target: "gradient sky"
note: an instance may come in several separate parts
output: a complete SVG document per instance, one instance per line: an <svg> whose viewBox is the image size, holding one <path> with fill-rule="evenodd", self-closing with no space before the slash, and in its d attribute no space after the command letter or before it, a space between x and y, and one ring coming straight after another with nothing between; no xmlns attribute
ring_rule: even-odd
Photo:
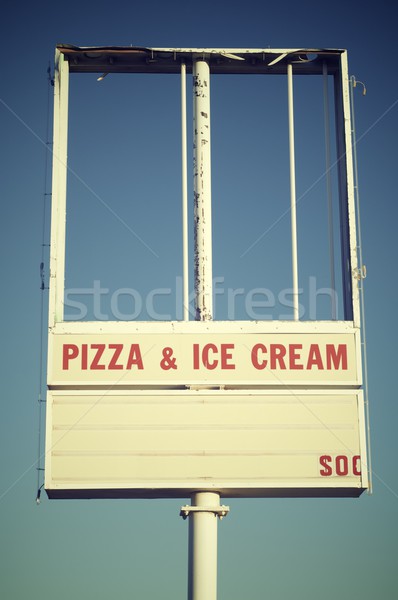
<svg viewBox="0 0 398 600"><path fill-rule="evenodd" d="M48 82L46 71L56 44L196 47L347 48L350 73L366 84L367 96L357 89L355 105L364 262L369 276L365 282L374 494L356 499L262 499L230 500L231 513L219 526L219 600L271 598L275 600L395 599L397 595L398 517L397 424L396 383L397 288L396 265L398 90L395 55L396 15L391 2L366 3L336 2L324 8L313 3L217 2L99 2L9 3L1 16L0 143L2 329L1 344L2 388L0 508L0 595L8 600L141 598L171 600L186 598L188 526L177 514L185 500L75 501L47 501L36 507L40 344L40 275L43 198L50 190L45 175ZM68 242L66 288L91 288L96 280L109 291L103 298L102 312L109 315L112 293L123 287L133 288L145 298L154 287L174 289L180 272L179 78L112 76L97 84L96 76L74 76L71 84L69 165L77 175L68 178ZM290 285L289 217L282 218L265 237L262 233L287 210L289 188L287 154L286 83L283 78L271 82L212 78L214 276L224 278L224 289L265 287L276 295ZM316 199L325 194L323 182L306 192L324 171L323 157L317 150L323 133L321 88L315 83L296 82L298 194L305 194L298 208L300 277L305 305L311 275L320 287L328 286L325 209L317 209ZM216 318L248 318L241 295L231 316L224 293L216 307ZM163 295L156 307L159 313L176 316L174 291ZM97 199L101 198L144 240L151 252ZM277 303L267 316L276 318L288 310ZM133 309L126 296L117 308L126 314ZM320 301L317 318L327 318L328 307ZM95 309L85 295L89 319ZM144 308L139 318L147 318Z"/></svg>

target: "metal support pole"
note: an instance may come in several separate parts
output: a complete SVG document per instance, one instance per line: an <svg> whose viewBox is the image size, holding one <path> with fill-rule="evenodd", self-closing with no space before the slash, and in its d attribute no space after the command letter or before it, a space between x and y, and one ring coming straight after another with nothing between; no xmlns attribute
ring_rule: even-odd
<svg viewBox="0 0 398 600"><path fill-rule="evenodd" d="M289 62L287 66L288 92L288 110L289 132L289 147L290 169L290 190L291 212L291 228L292 250L292 263L293 285L293 310L294 320L299 320L298 278L297 242L296 202L295 162L294 133L294 120L293 97L293 83L292 66Z"/></svg>
<svg viewBox="0 0 398 600"><path fill-rule="evenodd" d="M193 66L194 128L194 205L195 287L196 321L207 321L212 319L212 250L211 227L211 172L210 131L210 74L209 65L204 60L198 59ZM220 505L220 496L218 492L198 491L191 496L191 506L182 507L180 515L185 518L189 517L188 600L217 600L217 517L223 518L230 509Z"/></svg>
<svg viewBox="0 0 398 600"><path fill-rule="evenodd" d="M329 234L329 251L330 273L330 282L332 294L331 297L331 312L332 320L337 320L335 273L334 258L335 254L334 247L333 205L332 200L331 168L330 135L330 126L328 84L328 71L326 61L323 64L323 86L324 108L325 151L326 178L328 214Z"/></svg>
<svg viewBox="0 0 398 600"><path fill-rule="evenodd" d="M217 596L217 515L211 512L193 512L189 518L188 585L188 600L216 600ZM220 506L220 498L218 494L206 493L197 493L192 496L192 506L198 507L208 505Z"/></svg>
<svg viewBox="0 0 398 600"><path fill-rule="evenodd" d="M65 261L66 211L67 165L68 106L69 72L69 63L64 59L64 55L57 48L55 60L54 87L54 110L52 192L50 269L49 288L49 327L53 326L58 322L64 321L64 295Z"/></svg>
<svg viewBox="0 0 398 600"><path fill-rule="evenodd" d="M216 600L217 596L217 516L221 519L229 513L229 507L220 505L220 495L215 492L198 492L192 495L191 506L183 506L180 513L183 518L189 517L189 546L188 569L188 600Z"/></svg>
<svg viewBox="0 0 398 600"><path fill-rule="evenodd" d="M359 271L361 277L359 286L360 296L360 308L362 348L363 370L363 383L366 418L367 448L368 448L366 459L368 464L363 464L363 470L367 469L369 484L368 494L372 494L373 487L372 472L370 424L369 390L368 379L367 345L366 334L365 303L363 277L364 279L363 268L362 242L361 229L360 202L359 191L358 168L356 145L356 131L355 118L354 95L354 89L356 82L355 77L351 75L350 82L350 101L351 111L353 160L354 174L354 193L356 213L356 220L358 235L358 243L357 247L358 251ZM365 86L363 92L365 95Z"/></svg>
<svg viewBox="0 0 398 600"><path fill-rule="evenodd" d="M188 264L188 202L187 179L187 133L186 100L186 66L183 62L181 65L181 123L182 175L182 216L183 250L183 321L189 321L189 287Z"/></svg>
<svg viewBox="0 0 398 600"><path fill-rule="evenodd" d="M193 67L194 126L194 266L195 287L196 321L206 321L212 319L212 247L211 204L211 156L210 133L210 72L208 63L203 60L195 60Z"/></svg>

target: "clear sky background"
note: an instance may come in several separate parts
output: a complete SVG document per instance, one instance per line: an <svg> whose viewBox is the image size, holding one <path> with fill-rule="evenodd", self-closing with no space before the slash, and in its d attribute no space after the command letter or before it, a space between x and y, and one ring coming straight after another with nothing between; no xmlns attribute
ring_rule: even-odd
<svg viewBox="0 0 398 600"><path fill-rule="evenodd" d="M389 600L397 597L398 515L396 353L397 276L396 269L398 86L396 71L396 15L392 2L358 3L337 1L332 4L243 2L103 2L6 3L0 25L0 70L1 334L0 511L0 595L8 600L143 598L173 600L186 597L188 525L178 515L184 500L132 501L47 501L36 507L40 344L40 272L44 194L50 191L50 177L45 178L48 81L46 72L56 44L196 47L347 48L350 73L366 84L367 96L356 90L356 114L364 260L369 277L365 280L374 492L359 499L228 500L232 513L219 525L219 599L330 600L352 598ZM98 84L96 75L71 77L69 165L75 174L68 177L68 243L66 282L72 299L84 302L90 319L97 310L89 294L81 294L81 288L93 288L95 280L105 289L99 309L106 319L114 309L142 320L150 317L147 299L154 287L172 290L156 298L155 311L176 319L176 277L181 276L179 77L110 76ZM247 293L255 287L266 287L275 297L291 285L289 215L281 218L289 206L286 80L212 78L214 276L222 279L215 318L250 318L244 302ZM328 286L325 194L321 82L295 82L297 163L300 282L305 318L314 318L309 311L309 280L315 276L317 288ZM292 310L277 301L258 318L279 318ZM118 298L120 288L134 289L143 300L142 311L129 295ZM328 318L328 304L319 298L316 318ZM226 289L244 289L231 309ZM66 314L75 319L78 309L70 305Z"/></svg>

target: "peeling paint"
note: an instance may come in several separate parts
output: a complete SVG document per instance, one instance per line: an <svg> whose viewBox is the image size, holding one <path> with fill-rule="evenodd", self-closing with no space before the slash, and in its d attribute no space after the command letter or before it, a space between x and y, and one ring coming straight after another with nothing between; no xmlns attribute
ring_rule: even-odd
<svg viewBox="0 0 398 600"><path fill-rule="evenodd" d="M210 109L209 86L209 67L205 61L197 61L194 66L193 86L194 90L194 228L194 283L196 300L195 313L195 319L203 321L212 319L212 258L211 235L211 177L210 144Z"/></svg>

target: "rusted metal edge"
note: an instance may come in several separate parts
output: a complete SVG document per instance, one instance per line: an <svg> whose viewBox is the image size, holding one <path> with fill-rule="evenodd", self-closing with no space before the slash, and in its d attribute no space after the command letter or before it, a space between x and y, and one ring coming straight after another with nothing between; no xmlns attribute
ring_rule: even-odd
<svg viewBox="0 0 398 600"><path fill-rule="evenodd" d="M200 56L204 58L209 62L213 74L286 74L288 64L293 62L295 74L322 74L323 64L327 63L329 73L334 73L339 69L340 55L345 51L341 49L267 49L179 48L156 48L132 46L109 46L81 47L69 44L58 44L57 48L69 63L69 72L146 73L179 73L181 63L185 62L188 72L192 72L192 63Z"/></svg>

